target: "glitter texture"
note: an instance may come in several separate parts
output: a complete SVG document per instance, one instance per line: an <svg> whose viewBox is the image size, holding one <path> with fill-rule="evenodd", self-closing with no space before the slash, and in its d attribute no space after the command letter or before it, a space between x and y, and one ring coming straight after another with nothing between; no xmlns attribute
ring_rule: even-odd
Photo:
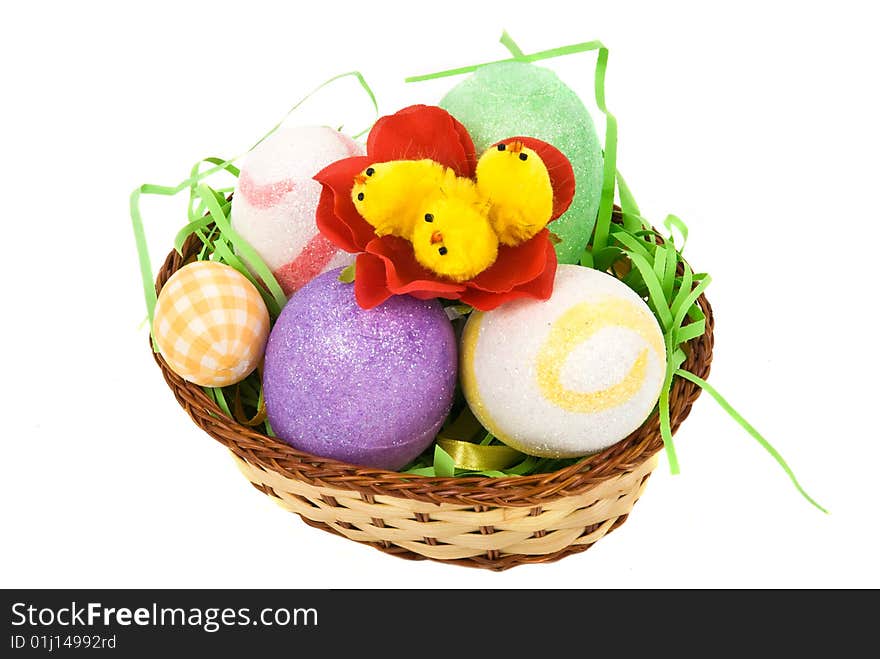
<svg viewBox="0 0 880 659"><path fill-rule="evenodd" d="M332 245L318 233L315 216L322 186L311 178L327 165L340 159L364 153L362 147L342 133L325 126L292 126L281 128L247 154L242 160L241 171L233 198L231 210L232 226L258 253L275 275L285 293L289 295L320 272L353 263L354 257Z"/></svg>
<svg viewBox="0 0 880 659"><path fill-rule="evenodd" d="M574 263L578 261L591 234L597 216L603 176L602 152L592 119L580 98L549 69L522 62L505 62L482 67L451 90L439 104L466 126L479 153L498 140L513 136L530 136L546 141L560 150L571 162L576 180L575 196L567 212L548 226L563 241L555 246L559 263Z"/></svg>
<svg viewBox="0 0 880 659"><path fill-rule="evenodd" d="M278 436L300 450L354 464L396 470L412 460L432 442L451 407L457 374L457 351L454 330L438 300L421 301L409 296L396 296L370 311L359 308L355 300L353 286L338 281L339 269L317 276L290 299L272 329L266 352L263 387L270 425Z"/></svg>
<svg viewBox="0 0 880 659"><path fill-rule="evenodd" d="M631 399L643 387L647 371L648 347L642 348L630 371L613 383L598 383L584 380L571 365L575 350L585 345L595 333L606 327L621 327L637 332L661 359L665 352L662 335L658 331L658 324L648 307L615 297L596 304L583 303L571 307L553 322L546 343L540 347L536 362L536 373L541 393L545 399L568 411L591 413L603 411L622 404ZM568 366L568 379L582 385L571 387L562 382L562 370ZM582 354L575 356L582 363L590 364L590 357ZM594 390L583 391L584 386Z"/></svg>
<svg viewBox="0 0 880 659"><path fill-rule="evenodd" d="M546 301L514 301L489 312L473 312L462 335L462 389L474 414L497 438L525 453L546 457L577 457L617 443L645 421L657 401L664 378L666 361L662 332L650 309L632 289L608 274L574 265L559 265L552 297Z"/></svg>

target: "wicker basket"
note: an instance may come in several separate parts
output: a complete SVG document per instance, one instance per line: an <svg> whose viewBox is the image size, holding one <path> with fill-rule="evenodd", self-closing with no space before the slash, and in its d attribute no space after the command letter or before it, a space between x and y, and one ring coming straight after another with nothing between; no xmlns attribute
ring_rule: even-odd
<svg viewBox="0 0 880 659"><path fill-rule="evenodd" d="M662 445L657 413L627 438L601 452L554 473L498 478L481 477L461 478L423 477L354 466L300 452L282 441L257 432L226 416L201 388L178 377L158 354L153 354L177 400L198 426L229 449L243 474L258 489L288 511L297 513L307 524L370 545L387 553L410 559L428 559L501 571L521 564L553 561L582 551L622 524L642 493ZM706 333L686 346L688 357L683 367L704 379L709 373L713 344L713 318L709 302L702 296L698 301L706 316ZM678 377L670 390L671 424L674 432L687 416L701 389ZM175 271L194 258L202 244L192 235L179 254L172 250L157 276L157 293Z"/></svg>

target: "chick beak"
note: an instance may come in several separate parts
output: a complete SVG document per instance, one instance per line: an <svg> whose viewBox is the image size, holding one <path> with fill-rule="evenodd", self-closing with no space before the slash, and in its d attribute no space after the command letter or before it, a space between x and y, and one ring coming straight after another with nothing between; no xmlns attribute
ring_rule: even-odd
<svg viewBox="0 0 880 659"><path fill-rule="evenodd" d="M514 140L509 146L511 153L517 154L521 152L524 146L522 142L518 140Z"/></svg>
<svg viewBox="0 0 880 659"><path fill-rule="evenodd" d="M362 185L366 183L367 179L365 175L361 173L362 174L358 174L354 177L354 181L356 184L360 184Z"/></svg>
<svg viewBox="0 0 880 659"><path fill-rule="evenodd" d="M431 245L443 242L443 237L442 233L438 231L434 231L431 236Z"/></svg>

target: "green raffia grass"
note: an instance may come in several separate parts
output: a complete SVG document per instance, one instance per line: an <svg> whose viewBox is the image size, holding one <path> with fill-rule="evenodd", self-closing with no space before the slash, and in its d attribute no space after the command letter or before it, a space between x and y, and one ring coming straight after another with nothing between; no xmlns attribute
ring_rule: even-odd
<svg viewBox="0 0 880 659"><path fill-rule="evenodd" d="M510 52L513 58L407 78L407 83L469 73L484 65L507 61L534 61L597 50L594 84L595 102L606 119L603 182L597 219L592 238L579 263L618 276L614 264L624 261L630 266L630 272L619 278L645 299L660 323L667 352L667 368L658 404L661 433L671 472L676 475L680 470L671 430L669 400L673 377L682 377L702 388L774 458L804 498L821 511L826 512L802 487L781 454L742 417L718 392L702 379L680 368L685 360L683 344L705 333L705 316L696 301L711 282L709 274L695 274L681 256L688 237L687 225L677 216L668 215L663 224L670 234L660 245L649 221L642 217L634 197L616 165L618 123L606 104L604 84L609 50L599 41L587 42L526 55L505 30L500 41ZM503 472L507 475L552 471L579 460L543 460L527 456L521 464ZM410 469L412 473L429 473L430 461L423 455ZM611 222L616 189L619 199L623 221L621 226ZM674 232L681 236L681 248L675 245ZM456 471L456 475L475 475L480 472ZM680 264L684 274L677 275Z"/></svg>
<svg viewBox="0 0 880 659"><path fill-rule="evenodd" d="M633 195L617 168L617 121L606 105L604 83L609 50L597 40L526 55L505 31L500 40L513 56L508 59L407 78L406 83L470 73L481 66L510 60L532 62L573 54L598 51L594 75L595 102L606 119L603 182L596 224L591 241L582 254L580 265L612 273L646 300L660 323L667 352L667 369L658 405L661 433L672 473L680 472L670 426L669 396L674 376L684 378L702 388L776 460L805 499L821 511L828 512L806 493L779 452L708 383L680 367L686 359L681 345L705 333L705 316L696 301L712 280L707 274L693 272L681 255L689 233L686 224L672 214L663 223L671 235L659 243L650 223L642 216ZM260 257L232 228L230 219L229 186L212 188L205 180L218 174L240 175L234 161L211 157L195 163L188 178L175 186L142 185L131 194L130 209L149 320L153 318L156 296L139 203L142 194L173 196L188 190L189 198L187 222L173 241L178 253L187 237L195 234L203 244L197 259L226 263L247 277L259 290L274 321L287 301L274 277ZM476 471L457 468L452 457L436 444L401 471L418 476L474 476L501 477L553 472L584 459L543 459L525 454L520 462L505 470ZM234 387L204 389L225 415L235 417L230 403L237 394L246 417L256 415L262 403L260 375L256 372ZM285 119L317 91L340 78L354 77L366 92L378 117L378 107L374 94L360 73L356 71L333 77L305 96L286 113ZM615 192L618 196L623 220L621 225L611 223ZM484 429L477 444L484 446L501 444ZM457 314L466 315L470 308L451 304ZM282 125L283 119L253 146L258 145ZM275 437L267 420L261 424L267 435ZM629 266L628 272L612 267L623 263ZM682 240L678 248L673 235L677 232ZM345 273L348 279L354 279L354 271ZM354 136L366 134L369 127Z"/></svg>
<svg viewBox="0 0 880 659"><path fill-rule="evenodd" d="M206 181L224 173L237 178L241 171L233 164L240 156L228 159L209 157L194 163L188 177L174 186L143 184L130 194L130 214L138 257L147 312L147 320L151 327L157 298L143 219L140 209L142 195L175 196L186 191L189 195L187 222L175 237L174 248L180 254L184 243L193 234L203 243L196 259L216 261L233 267L248 279L260 292L273 323L286 302L286 297L270 269L251 246L232 228L230 215L231 205L228 196L234 188L229 186L213 188ZM208 396L217 403L222 412L232 418L236 418L229 403L239 393L245 416L252 417L259 411L262 401L260 376L256 371L240 384L224 388L203 387ZM316 93L333 82L350 77L355 78L370 100L374 113L378 118L378 105L375 95L360 72L352 71L335 76L319 85L290 108L281 120L248 150L253 149L280 128L285 119ZM262 425L267 435L275 437L266 420ZM242 395L242 390L248 389L257 395ZM369 130L369 126L354 136L361 136ZM204 165L214 165L205 170Z"/></svg>

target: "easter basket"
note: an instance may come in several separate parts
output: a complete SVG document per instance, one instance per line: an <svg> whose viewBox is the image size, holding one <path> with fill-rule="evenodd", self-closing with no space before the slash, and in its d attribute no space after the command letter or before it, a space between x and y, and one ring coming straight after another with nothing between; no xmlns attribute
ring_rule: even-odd
<svg viewBox="0 0 880 659"><path fill-rule="evenodd" d="M186 381L170 369L159 353L153 353L167 383L179 403L199 427L230 450L239 469L252 484L281 507L297 514L308 524L405 559L427 559L501 571L518 565L553 561L583 551L623 523L644 490L663 444L657 412L625 439L603 451L555 472L498 478L486 477L427 477L361 467L301 452L283 441L254 430L229 417L199 386ZM706 318L706 332L686 344L684 368L703 379L709 374L713 345L713 315L708 301L703 294L697 301ZM701 389L687 379L674 378L669 401L671 430L675 431L687 417ZM195 257L202 244L195 236L189 237L180 252L171 251L160 270L156 282L157 294L171 275ZM622 221L617 209L613 220Z"/></svg>
<svg viewBox="0 0 880 659"><path fill-rule="evenodd" d="M504 34L512 59L406 79L412 81L472 72L517 93L535 82L555 88L557 96L528 92L555 110L522 115L534 132L508 126L488 140L479 123L502 115L469 96L475 83L466 81L438 106L414 105L375 120L364 147L329 126L312 127L308 140L330 144L325 161L304 166L295 131L272 137L281 124L250 148L248 168L268 153L273 172L283 151L307 177L256 183L251 172L219 157L205 159L177 186L143 185L132 193L131 212L151 330L150 347L168 386L195 424L228 449L245 478L272 500L310 525L400 557L500 570L523 564L549 562L583 551L627 520L664 448L672 473L679 471L673 437L703 389L780 464L801 494L818 509L777 451L706 381L712 361L714 318L704 292L712 277L692 270L681 254L689 230L677 216L665 218L666 236L644 218L616 165L617 122L605 106L604 79L608 50L597 41L526 55ZM154 279L139 208L141 194L174 195L189 191L188 221ZM536 60L597 49L595 100L606 121L604 149L580 100L552 74L531 65ZM270 268L265 256L279 244L275 236L259 250L235 227L234 204L258 213L277 207L282 236L295 224L308 240L294 261ZM581 127L556 138L565 150L531 135L555 131L561 106L567 106ZM606 327L619 338L579 353L576 369L567 371L573 354ZM314 183L321 196L284 206L281 201ZM204 180L215 174L237 178L233 187L210 187ZM641 345L626 358L620 328ZM359 72L348 73L363 85L379 114L374 95ZM224 335L207 332L217 312ZM346 268L334 260L354 254ZM443 358L415 363L429 353ZM431 316L433 326L411 320Z"/></svg>

